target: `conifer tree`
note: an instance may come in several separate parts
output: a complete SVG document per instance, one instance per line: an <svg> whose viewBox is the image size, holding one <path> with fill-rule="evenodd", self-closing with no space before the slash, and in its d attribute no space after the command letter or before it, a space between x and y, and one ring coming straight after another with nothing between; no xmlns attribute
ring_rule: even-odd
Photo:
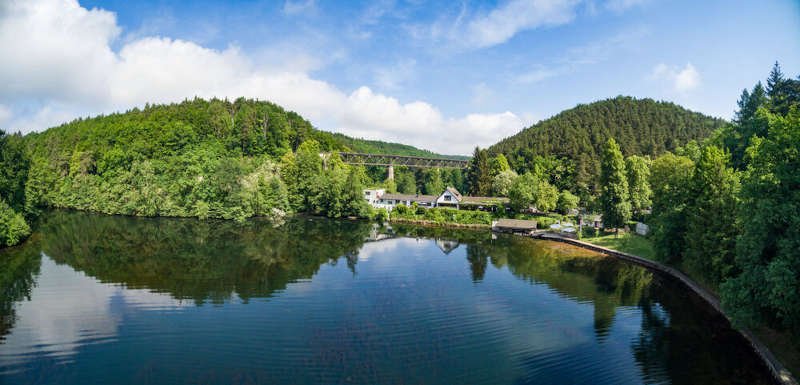
<svg viewBox="0 0 800 385"><path fill-rule="evenodd" d="M608 140L604 149L601 167L601 206L603 217L603 223L605 228L616 228L618 233L618 229L626 224L631 217L631 213L630 194L625 171L625 165L622 154L616 142L613 138Z"/></svg>
<svg viewBox="0 0 800 385"><path fill-rule="evenodd" d="M626 168L627 178L630 194L631 207L633 215L640 219L644 209L650 208L652 191L648 180L650 175L649 164L649 158L638 156L631 156L626 159Z"/></svg>
<svg viewBox="0 0 800 385"><path fill-rule="evenodd" d="M487 151L476 147L472 158L470 162L468 175L469 193L474 196L486 196L490 195L492 179L491 180Z"/></svg>

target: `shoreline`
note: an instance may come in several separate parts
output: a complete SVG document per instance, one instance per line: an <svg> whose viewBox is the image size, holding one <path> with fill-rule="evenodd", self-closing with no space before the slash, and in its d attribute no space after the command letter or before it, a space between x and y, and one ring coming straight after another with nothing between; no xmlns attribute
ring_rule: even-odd
<svg viewBox="0 0 800 385"><path fill-rule="evenodd" d="M529 235L519 234L510 234L527 238L565 243L626 261L654 271L679 281L702 299L726 319L730 322L730 318L723 311L720 299L715 295L702 287L682 272L676 269L646 258L582 241L553 233L546 230L538 230L533 234ZM761 359L776 381L783 385L800 385L789 370L779 361L764 343L760 341L750 329L736 329L744 339L748 341L754 351ZM488 230L491 234L495 232L490 225L482 224L467 224L396 218L389 218L388 223L400 223L431 227L476 230ZM231 219L217 218L200 219L196 217L185 217L157 216L153 217L121 214L109 214L87 210L64 208L54 208L58 210L74 211L113 216L123 216L137 218L169 218L192 219L201 221L208 220L215 220L228 221ZM303 217L333 219L304 213L287 214L287 217ZM0 250L22 246L32 239L35 231L31 235L14 246L0 247ZM379 223L371 219L345 217L340 220L364 220ZM254 216L246 219L261 218L267 218Z"/></svg>
<svg viewBox="0 0 800 385"><path fill-rule="evenodd" d="M668 276L681 282L730 322L730 318L725 313L722 308L721 301L712 293L703 288L682 272L678 270L648 259L631 254L607 248L575 239L564 237L551 233L542 233L532 236L525 236L531 238L565 243L627 261ZM784 385L798 385L797 381L792 374L756 336L750 329L736 329L748 342L754 351L762 360L777 382Z"/></svg>
<svg viewBox="0 0 800 385"><path fill-rule="evenodd" d="M418 220L399 218L391 218L387 221L390 223L398 223L418 225L430 227L460 228L462 229L487 230L491 230L491 225L481 224L466 224L446 222L441 223L439 222L424 220Z"/></svg>

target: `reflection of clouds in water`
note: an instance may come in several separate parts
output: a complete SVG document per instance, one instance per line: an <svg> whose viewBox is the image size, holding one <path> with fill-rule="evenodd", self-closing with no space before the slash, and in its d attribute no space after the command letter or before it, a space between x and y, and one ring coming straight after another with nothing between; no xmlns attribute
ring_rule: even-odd
<svg viewBox="0 0 800 385"><path fill-rule="evenodd" d="M400 248L420 248L427 240L423 240L419 241L413 238L394 238L365 243L359 251L359 261L367 261L373 256L386 254L394 251Z"/></svg>
<svg viewBox="0 0 800 385"><path fill-rule="evenodd" d="M78 348L83 345L113 341L117 334L117 329L122 319L121 309L112 308L112 299L122 302L126 306L132 306L146 310L155 309L160 310L173 309L192 304L178 301L166 294L154 293L144 290L128 290L113 284L105 284L74 270L66 265L59 265L43 254L40 275L37 285L32 291L30 301L22 301L16 304L16 322L5 342L0 345L0 360L5 368L0 371L7 370L9 365L17 365L41 352L47 355L65 359L76 353Z"/></svg>

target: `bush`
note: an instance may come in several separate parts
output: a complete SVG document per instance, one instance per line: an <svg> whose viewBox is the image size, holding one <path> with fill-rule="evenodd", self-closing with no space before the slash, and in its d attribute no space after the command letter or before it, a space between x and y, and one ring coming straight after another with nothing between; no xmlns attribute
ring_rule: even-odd
<svg viewBox="0 0 800 385"><path fill-rule="evenodd" d="M375 210L374 219L375 220L379 222L385 222L388 218L388 211L384 208L379 208Z"/></svg>
<svg viewBox="0 0 800 385"><path fill-rule="evenodd" d="M407 206L403 204L398 204L395 208L394 210L397 211L398 214L402 215L406 214L409 210Z"/></svg>
<svg viewBox="0 0 800 385"><path fill-rule="evenodd" d="M22 241L30 234L31 230L24 218L21 214L17 213L4 201L0 199L0 245L11 246L15 245Z"/></svg>
<svg viewBox="0 0 800 385"><path fill-rule="evenodd" d="M537 228L542 229L549 229L550 225L557 223L558 221L557 219L547 216L540 216L532 218L537 222Z"/></svg>

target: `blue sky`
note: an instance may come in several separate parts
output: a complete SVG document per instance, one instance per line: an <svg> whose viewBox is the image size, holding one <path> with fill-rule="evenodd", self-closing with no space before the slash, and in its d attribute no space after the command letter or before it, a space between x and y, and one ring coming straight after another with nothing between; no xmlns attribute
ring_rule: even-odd
<svg viewBox="0 0 800 385"><path fill-rule="evenodd" d="M10 85L0 92L0 127L10 131L39 130L81 116L122 110L149 102L172 102L195 96L252 97L271 100L301 113L319 128L367 138L399 141L445 153L469 153L475 145L486 146L533 123L581 103L622 95L668 100L700 112L729 119L741 90L765 78L776 59L789 76L800 74L800 1L547 0L455 1L428 2L419 0L360 2L305 1L137 1L5 0L0 3L0 56L12 59L0 61L0 82Z"/></svg>

